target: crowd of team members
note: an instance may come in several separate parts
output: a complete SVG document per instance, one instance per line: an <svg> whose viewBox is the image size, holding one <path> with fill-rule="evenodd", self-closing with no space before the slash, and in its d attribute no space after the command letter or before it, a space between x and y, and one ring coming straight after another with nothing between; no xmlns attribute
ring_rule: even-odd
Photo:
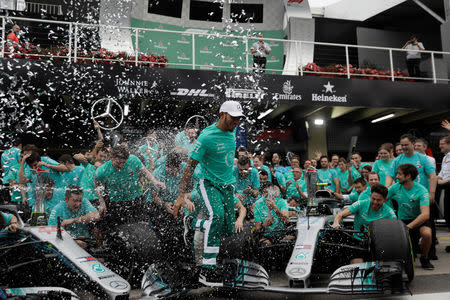
<svg viewBox="0 0 450 300"><path fill-rule="evenodd" d="M228 224L234 224L234 228L225 229L231 232L241 232L245 218L254 224L254 228L262 233L260 242L265 246L282 240L294 238L279 233L289 221L290 212L289 207L298 207L307 197L306 183L301 170L310 169L317 170L319 183L329 183L328 191L348 206L337 215L332 226L339 227L342 219L351 214L355 214L355 230L368 225L370 221L382 218L397 218L403 221L410 230L411 236L417 244L420 237L421 265L427 269L434 269L429 259L437 259L435 252L434 213L430 207L435 203L437 186L449 184L449 159L436 176L436 164L433 158L425 154L426 141L407 134L401 137L397 146L387 143L380 146L375 163L363 163L360 153L353 153L350 161L335 154L328 156L319 154L315 157L301 162L298 155L289 156L289 165L283 167L280 154L272 152L269 163L264 160L270 156L259 153L251 153L242 147L237 149L234 161L233 174L235 180L233 197L238 216L225 214L225 218L233 218ZM113 147L103 145L101 134L93 150L71 156L67 154L61 155L57 161L40 154L40 150L34 145L23 145L18 139L13 147L2 154L3 184L10 193L10 202L33 209L37 195L43 198L49 225L56 225L57 216L62 219L62 226L74 236L82 247L87 247L85 238L89 238L93 223L103 230L128 222L142 221L159 228L183 227L182 221L173 218L175 201L179 195L179 186L189 155L195 147L196 133L194 129L187 129L176 135L173 149L164 148L157 141L155 131L150 131L143 146L131 153L126 142ZM193 173L193 179L184 198L184 207L180 213L193 216L196 229L201 232L209 210L202 201L199 175L201 171L198 164ZM450 136L441 138L440 150L447 155L450 150ZM12 219L2 214L6 225ZM10 231L16 231L18 227L9 225Z"/></svg>

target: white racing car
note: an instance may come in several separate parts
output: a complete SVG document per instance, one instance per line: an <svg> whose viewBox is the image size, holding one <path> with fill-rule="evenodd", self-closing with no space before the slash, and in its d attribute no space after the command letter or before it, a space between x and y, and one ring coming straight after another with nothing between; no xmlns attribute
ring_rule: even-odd
<svg viewBox="0 0 450 300"><path fill-rule="evenodd" d="M11 233L6 237L0 239L0 282L9 289L3 291L7 296L10 290L11 297L17 292L29 294L60 293L60 299L77 299L69 291L58 288L40 288L16 289L25 286L59 286L76 290L86 290L103 299L128 299L131 287L127 281L112 271L79 246L68 233L59 226L30 226L24 223L16 211L16 206L0 206L2 212L13 213L18 219L21 230L17 233ZM68 297L63 297L62 291Z"/></svg>

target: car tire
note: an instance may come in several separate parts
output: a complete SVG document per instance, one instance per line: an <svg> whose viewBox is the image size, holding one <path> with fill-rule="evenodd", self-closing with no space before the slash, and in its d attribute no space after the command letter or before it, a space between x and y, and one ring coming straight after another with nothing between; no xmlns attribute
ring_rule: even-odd
<svg viewBox="0 0 450 300"><path fill-rule="evenodd" d="M408 277L410 283L414 277L414 261L410 237L408 229L402 221L395 219L380 219L374 221L369 224L369 241L370 251L372 255L372 259L375 261L397 261L401 262Z"/></svg>

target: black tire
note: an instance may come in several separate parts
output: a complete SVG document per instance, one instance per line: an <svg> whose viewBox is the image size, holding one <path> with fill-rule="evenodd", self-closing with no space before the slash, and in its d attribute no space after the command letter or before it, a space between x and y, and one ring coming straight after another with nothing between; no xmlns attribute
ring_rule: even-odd
<svg viewBox="0 0 450 300"><path fill-rule="evenodd" d="M369 223L369 244L373 261L400 261L402 264L410 282L414 279L414 261L410 238L408 229L402 221L395 219L380 219Z"/></svg>

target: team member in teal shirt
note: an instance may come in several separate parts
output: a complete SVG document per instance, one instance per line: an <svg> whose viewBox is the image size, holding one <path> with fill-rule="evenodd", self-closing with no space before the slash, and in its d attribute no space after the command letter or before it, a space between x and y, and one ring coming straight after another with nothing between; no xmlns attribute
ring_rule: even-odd
<svg viewBox="0 0 450 300"><path fill-rule="evenodd" d="M94 183L95 177L95 173L97 168L106 162L107 158L107 152L106 148L99 148L96 152L95 158L95 162L89 162L87 158L83 155L77 155L73 156L84 166L84 171L83 175L81 179L80 185L83 190L83 199L89 201L94 207L98 207L99 205L98 197L95 191L95 187Z"/></svg>
<svg viewBox="0 0 450 300"><path fill-rule="evenodd" d="M220 248L220 237L225 236L231 236L234 232L235 215L234 208L234 189L233 184L237 181L233 175L233 166L236 147L236 139L234 131L243 116L241 104L236 101L226 101L221 106L219 112L219 121L203 130L197 140L189 159L181 180L179 194L174 206L174 216L177 217L179 211L185 204L184 200L188 184L198 163L201 163L201 178L197 188L208 210L208 220L204 222L205 231L204 236L203 263L200 274L199 282L215 285L222 284L223 274L217 271L217 258ZM190 228L195 228L197 219L185 218L186 234Z"/></svg>
<svg viewBox="0 0 450 300"><path fill-rule="evenodd" d="M388 189L379 184L371 188L370 199L360 200L354 203L349 207L344 209L335 216L332 227L336 228L340 228L343 219L351 214L354 214L354 230L360 231L362 225L366 232L370 223L371 222L380 219L395 219L396 215L390 206L389 206L384 203L387 201ZM351 259L350 263L359 263L364 262L360 252L357 251L350 254ZM355 233L355 238L360 239L364 236L363 234Z"/></svg>
<svg viewBox="0 0 450 300"><path fill-rule="evenodd" d="M256 168L250 168L250 159L246 156L242 156L238 159L237 166L233 166L233 176L235 177L236 183L235 187L236 191L235 192L237 197L241 201L248 211L250 210L253 211L252 207L256 200L259 192L260 184L259 176Z"/></svg>
<svg viewBox="0 0 450 300"><path fill-rule="evenodd" d="M16 139L13 144L13 147L10 148L4 151L1 156L1 164L3 173L2 178L2 182L4 185L9 184L8 179L9 171L12 166L19 164L20 160L20 156L22 147L22 143L20 139Z"/></svg>
<svg viewBox="0 0 450 300"><path fill-rule="evenodd" d="M388 196L389 202L388 202L391 207L396 203L398 208L398 219L402 220L410 230L410 234L413 245L417 245L420 237L421 256L420 261L423 268L431 270L435 268L430 262L428 256L432 241L432 236L431 225L429 219L430 215L429 196L427 189L419 183L415 182L418 172L417 168L411 164L403 164L398 167L397 174L398 182L390 187Z"/></svg>
<svg viewBox="0 0 450 300"><path fill-rule="evenodd" d="M382 146L378 151L380 158L379 160L375 161L372 171L378 173L380 177L380 184L385 185L386 183L386 178L387 174L390 169L393 159L391 159L391 154L388 148Z"/></svg>
<svg viewBox="0 0 450 300"><path fill-rule="evenodd" d="M30 207L34 207L35 197L35 191L37 180L37 169L41 169L48 172L48 176L55 181L55 186L58 190L55 191L55 199L55 203L64 199L63 185L61 174L68 171L66 166L59 163L48 157L44 156L41 157L38 153L39 149L31 145L26 145L23 149L22 154L21 167L20 165L19 174L20 184L24 185L28 184L27 201ZM62 195L60 198L57 198L58 193Z"/></svg>
<svg viewBox="0 0 450 300"><path fill-rule="evenodd" d="M83 237L90 238L90 233L87 225L96 222L100 220L100 215L96 209L92 205L89 201L83 199L83 191L78 185L69 185L66 190L65 197L65 201L60 203L53 208L49 218L48 225L52 226L56 226L58 217L61 217L61 226L70 233L72 237L76 238ZM75 240L81 247L86 248L88 244L84 241L80 240Z"/></svg>
<svg viewBox="0 0 450 300"><path fill-rule="evenodd" d="M8 175L6 179L8 180L11 191L12 191L11 196L11 202L15 204L17 204L21 203L26 204L26 201L23 200L26 199L26 192L23 187L19 184L20 180L19 176L20 164L17 164L10 167Z"/></svg>
<svg viewBox="0 0 450 300"><path fill-rule="evenodd" d="M18 221L16 217L12 214L6 212L0 211L0 239L3 238L7 238L9 233L16 233L19 228Z"/></svg>
<svg viewBox="0 0 450 300"><path fill-rule="evenodd" d="M355 168L350 166L351 165L347 165L345 158L340 158L338 161L338 167L336 172L339 180L340 189L343 194L350 194L353 188L353 184L355 180L361 176L359 172L357 172Z"/></svg>
<svg viewBox="0 0 450 300"><path fill-rule="evenodd" d="M362 200L366 200L370 198L371 191L370 187L367 186L367 182L363 179L365 178L359 177L361 178L357 178L354 182L354 187L353 191L349 195L345 195L332 191L328 189L336 198L343 200L345 204L351 204L357 201Z"/></svg>
<svg viewBox="0 0 450 300"><path fill-rule="evenodd" d="M300 200L301 199L305 199L306 197L306 184L304 180L302 180L302 175L300 167L296 167L292 168L293 178L286 182L287 189L286 194L286 199L289 199L294 196L295 197Z"/></svg>
<svg viewBox="0 0 450 300"><path fill-rule="evenodd" d="M253 161L254 165L257 169L258 171L261 170L265 170L268 174L268 180L271 181L272 181L272 177L271 174L270 169L268 166L264 165L264 156L262 155L255 155Z"/></svg>
<svg viewBox="0 0 450 300"><path fill-rule="evenodd" d="M322 156L319 161L320 166L321 168L317 170L317 182L320 183L329 183L330 185L329 189L338 193L340 193L340 189L339 180L336 173L332 170L329 167L328 157L326 156Z"/></svg>
<svg viewBox="0 0 450 300"><path fill-rule="evenodd" d="M280 197L280 191L270 182L266 182L263 188L263 197L256 202L254 210L255 214L254 223L255 221L255 227L257 231L263 232L263 238L259 241L265 245L270 245L274 243L278 240L284 238L285 234L278 232L272 232L270 231L279 230L285 228L285 224L289 221L288 205L286 200Z"/></svg>
<svg viewBox="0 0 450 300"><path fill-rule="evenodd" d="M388 187L392 185L393 181L397 174L398 167L403 164L411 164L415 166L418 171L418 175L415 181L419 183L425 187L429 192L429 199L431 204L433 204L435 199L435 193L437 182L437 178L434 167L428 160L425 155L418 153L414 151L414 138L411 134L406 134L400 137L400 141L403 151L404 152L394 159L390 168L387 174L386 181L386 186Z"/></svg>
<svg viewBox="0 0 450 300"><path fill-rule="evenodd" d="M102 165L96 170L95 179L95 189L100 202L99 209L100 214L104 214L108 211L104 221L108 226L121 224L125 222L134 222L147 220L145 205L145 201L142 197L142 191L139 184L139 180L141 175L147 178L157 188L165 188L164 184L154 178L154 176L145 168L140 160L135 156L130 154L126 146L119 145L113 148L111 152L111 159ZM107 188L110 201L107 208L103 195L104 187Z"/></svg>
<svg viewBox="0 0 450 300"><path fill-rule="evenodd" d="M83 166L79 166L75 165L73 158L69 155L68 154L64 154L59 157L58 161L62 164L63 164L67 167L68 171L62 174L62 179L67 187L69 185L74 185L81 186L81 180L85 169Z"/></svg>

